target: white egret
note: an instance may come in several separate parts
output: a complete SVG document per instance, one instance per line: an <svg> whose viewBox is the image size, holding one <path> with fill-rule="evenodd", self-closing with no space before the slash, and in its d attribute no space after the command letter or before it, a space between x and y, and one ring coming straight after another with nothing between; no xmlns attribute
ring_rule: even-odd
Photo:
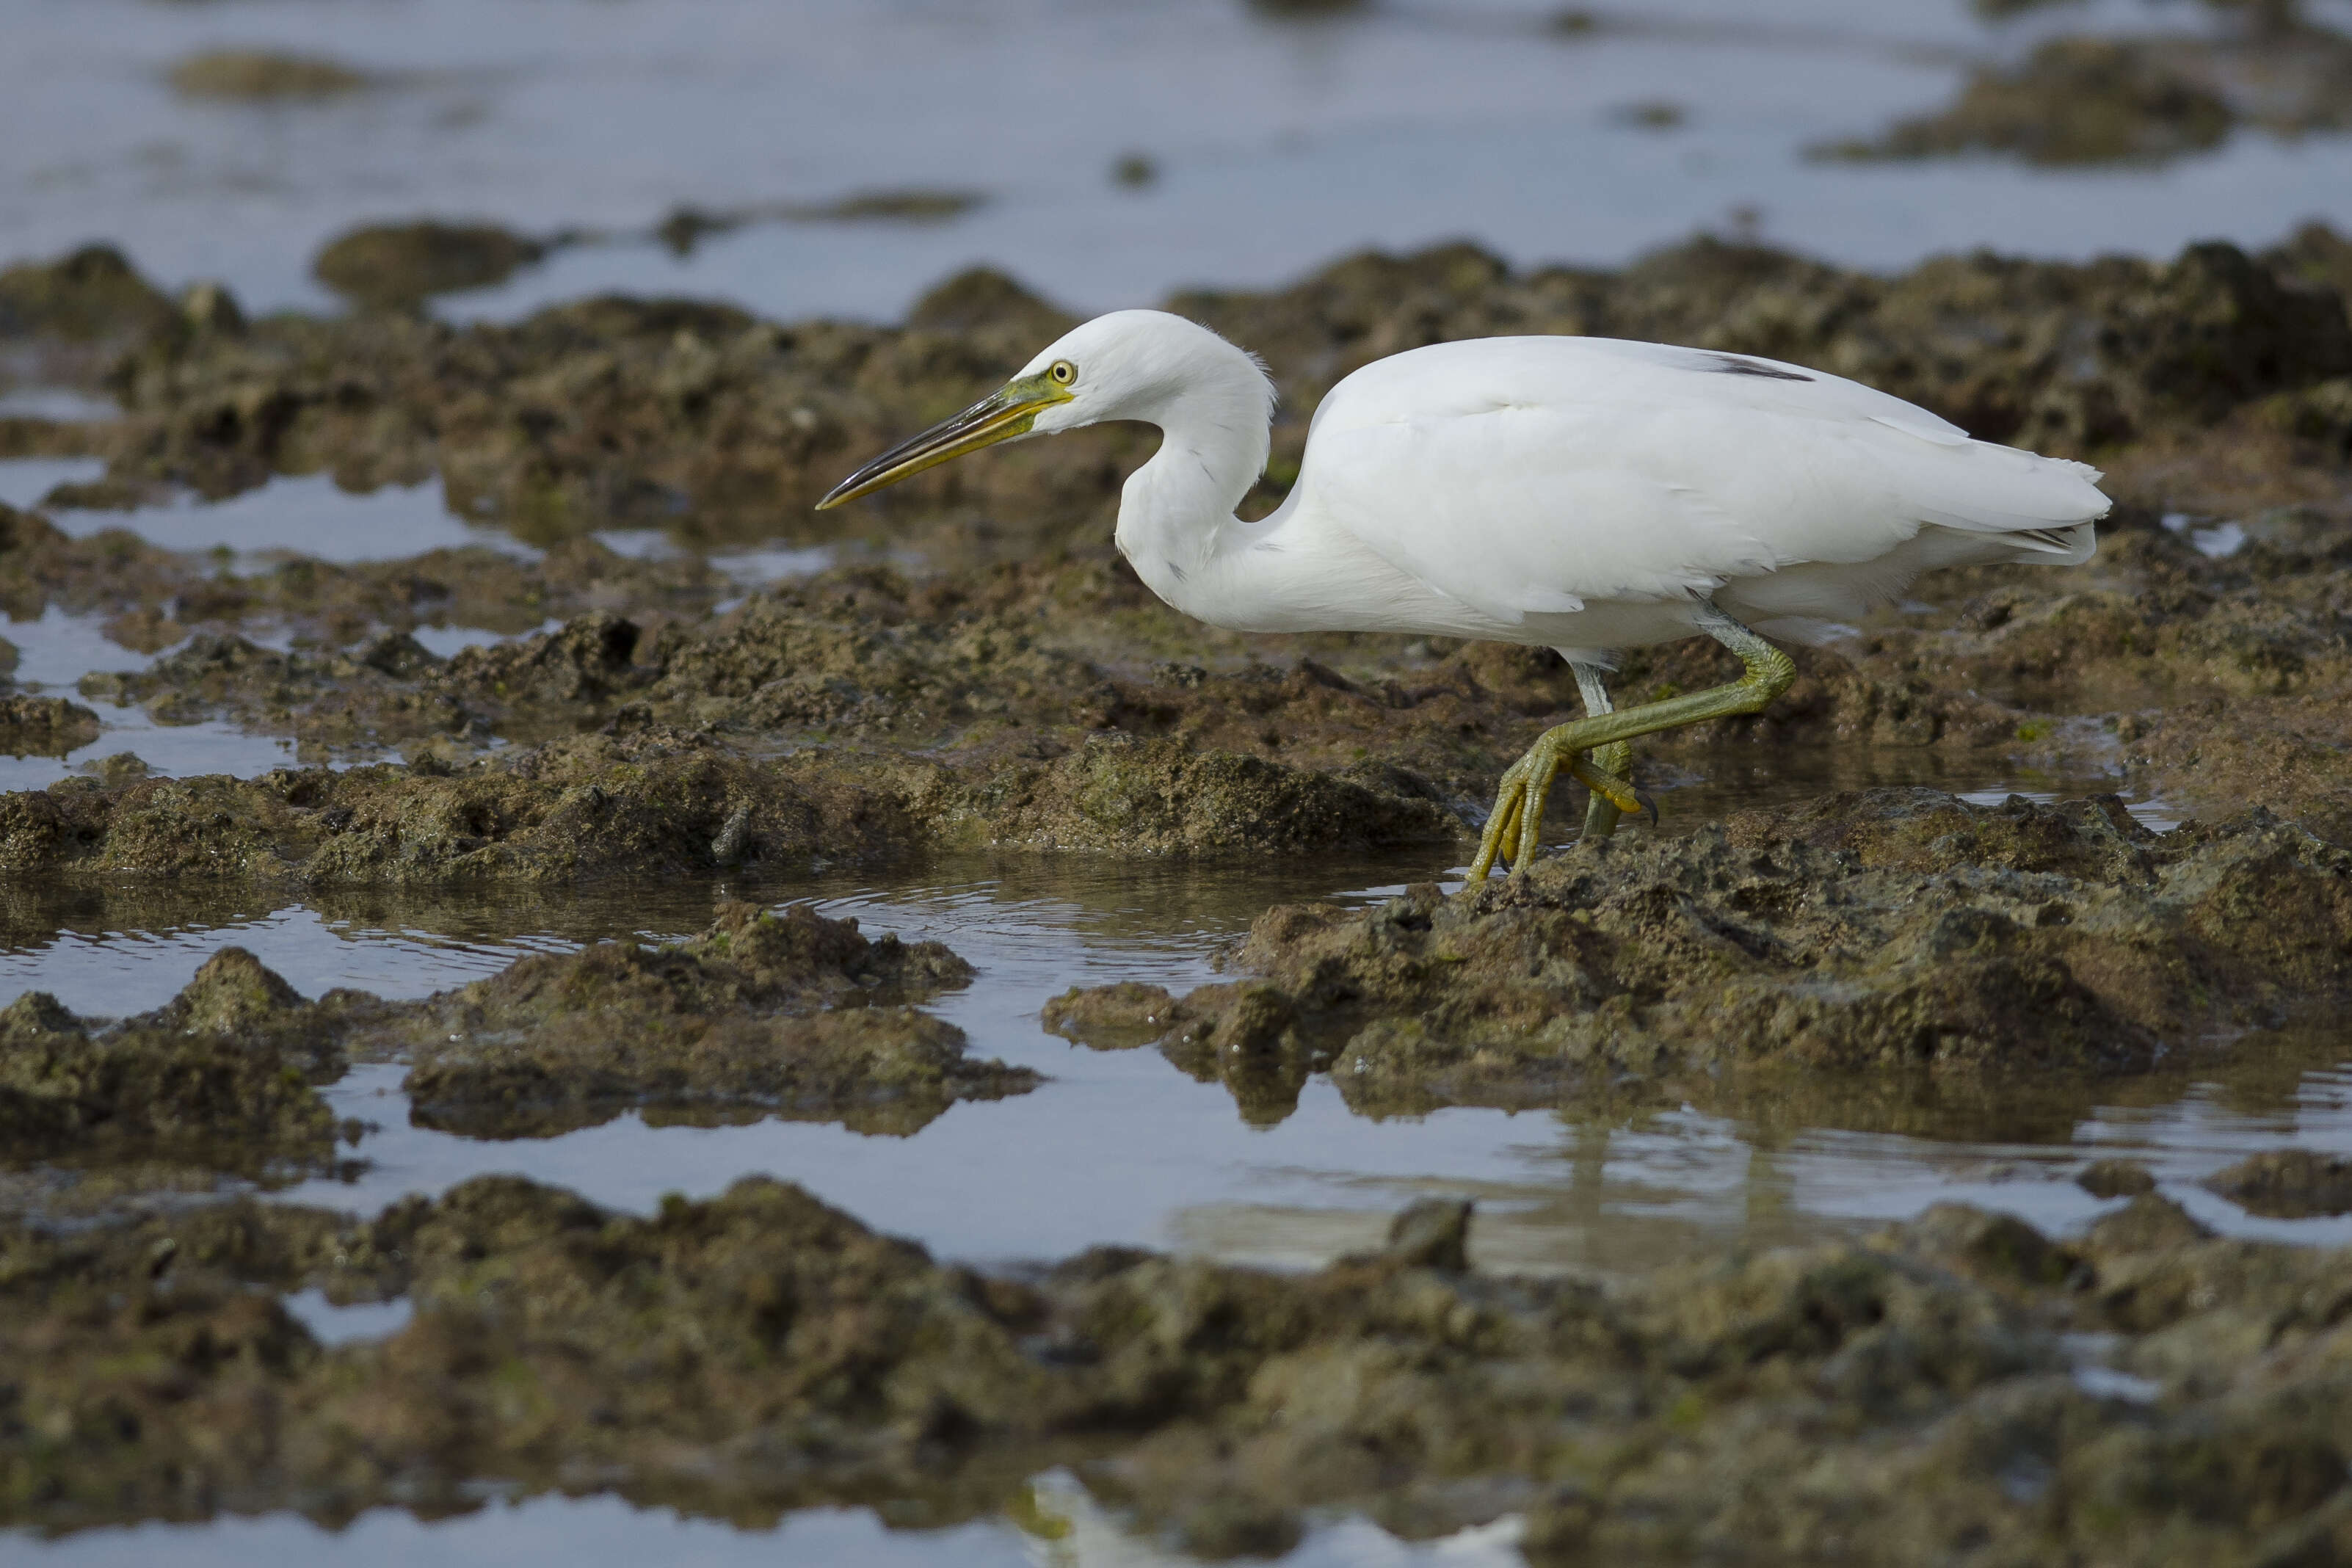
<svg viewBox="0 0 2352 1568"><path fill-rule="evenodd" d="M1587 830L1606 833L1641 801L1628 779L1633 737L1765 707L1793 680L1793 664L1764 634L1790 640L1888 601L1924 570L2010 561L2073 566L2092 557L2095 521L2110 509L2091 467L1975 440L1934 414L1853 381L1752 355L1563 335L1482 339L1418 348L1361 367L1335 386L1315 413L1298 479L1276 510L1252 523L1233 515L1267 462L1275 391L1259 362L1205 328L1168 313L1129 310L1097 318L1066 333L997 393L866 464L819 503L830 508L987 445L1117 419L1159 426L1163 444L1125 483L1115 541L1145 584L1173 607L1212 625L1248 632L1381 631L1554 647L1573 668L1588 716L1549 731L1506 773L1470 878L1533 860L1549 789L1563 767L1594 793ZM1733 684L1613 711L1602 679L1615 649L1709 636L1740 658L1747 672Z"/></svg>

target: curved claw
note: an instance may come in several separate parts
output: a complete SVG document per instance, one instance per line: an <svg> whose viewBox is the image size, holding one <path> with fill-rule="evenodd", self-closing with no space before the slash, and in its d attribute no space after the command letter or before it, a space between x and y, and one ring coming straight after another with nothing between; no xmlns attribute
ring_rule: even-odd
<svg viewBox="0 0 2352 1568"><path fill-rule="evenodd" d="M1637 788L1633 792L1635 800L1643 810L1646 812L1651 826L1655 826L1659 824L1660 816L1659 810L1654 797L1647 792Z"/></svg>
<svg viewBox="0 0 2352 1568"><path fill-rule="evenodd" d="M1631 814L1644 809L1642 793L1623 778L1609 771L1588 757L1578 757L1570 762L1569 770L1572 777L1589 790L1607 800L1621 812Z"/></svg>

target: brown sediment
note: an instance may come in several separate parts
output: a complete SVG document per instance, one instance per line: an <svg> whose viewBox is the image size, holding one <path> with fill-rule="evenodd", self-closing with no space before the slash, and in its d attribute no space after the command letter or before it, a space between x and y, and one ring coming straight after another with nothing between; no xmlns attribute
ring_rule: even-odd
<svg viewBox="0 0 2352 1568"><path fill-rule="evenodd" d="M1865 1074L1889 1081L2007 1072L2130 1074L2218 1050L2222 1032L2277 1022L2313 1005L2341 1005L2352 981L2352 854L2261 814L2159 837L2133 821L2114 798L2042 807L2020 798L1985 808L1923 789L1834 795L1782 813L1748 812L1675 842L1616 837L1448 899L1426 884L1373 910L1284 905L1261 917L1233 959L1250 977L1174 998L1137 990L1057 1003L1057 1026L1080 1035L1100 1025L1129 1044L1144 1018L1178 1067L1231 1087L1245 1115L1263 1121L1287 1114L1307 1073L1326 1070L1351 1108L1377 1115L1455 1103L1550 1105L1647 1080L1670 1089L1696 1079L1713 1101L1738 1073Z"/></svg>
<svg viewBox="0 0 2352 1568"><path fill-rule="evenodd" d="M0 1508L8 1522L55 1529L293 1506L332 1520L387 1502L435 1513L478 1489L603 1490L751 1526L811 1503L891 1500L895 1517L940 1523L999 1509L1039 1521L1021 1478L1059 1462L1139 1529L1211 1555L1285 1548L1310 1510L1357 1509L1411 1536L1521 1514L1531 1561L1680 1557L1735 1540L1784 1561L2325 1562L2347 1519L2342 1328L2331 1308L2352 1268L2342 1252L2214 1239L2165 1199L2144 1196L2069 1243L1981 1211L1948 1205L1858 1242L1696 1258L1623 1288L1489 1275L1469 1267L1468 1205L1424 1204L1399 1217L1388 1247L1293 1277L1107 1248L1015 1279L947 1267L772 1180L631 1218L517 1178L488 1177L362 1221L239 1202L131 1225L0 1237L0 1358L19 1418L0 1428ZM308 1283L346 1302L406 1294L414 1318L382 1342L322 1349L270 1294Z"/></svg>

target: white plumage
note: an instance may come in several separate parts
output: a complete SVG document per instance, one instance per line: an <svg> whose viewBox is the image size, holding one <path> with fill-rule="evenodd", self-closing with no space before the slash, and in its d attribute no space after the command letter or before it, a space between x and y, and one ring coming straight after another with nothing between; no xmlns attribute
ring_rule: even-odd
<svg viewBox="0 0 2352 1568"><path fill-rule="evenodd" d="M1575 654L1690 637L1696 596L1784 636L1860 616L1932 567L2020 560L2074 565L2093 552L2091 522L2109 508L2089 467L1979 442L1927 411L1846 379L1751 356L1603 339L1549 336L1472 340L1417 349L1368 364L1337 384L1316 411L1299 478L1282 507L1257 524L1235 523L1231 512L1263 468L1269 393L1255 362L1202 328L1160 312L1126 311L1085 324L1040 354L1034 365L1077 364L1076 396L1039 416L1038 432L1120 416L1160 424L1168 442L1126 488L1118 540L1145 579L1172 605L1213 624L1259 631L1368 629L1481 637L1558 647Z"/></svg>
<svg viewBox="0 0 2352 1568"><path fill-rule="evenodd" d="M2073 566L2094 553L2094 521L2109 510L2092 468L1979 441L1927 411L1849 380L1754 356L1615 340L1553 336L1480 339L1420 348L1368 364L1339 382L1315 413L1298 479L1279 509L1253 523L1233 514L1265 465L1274 392L1258 362L1202 326L1140 310L1096 318L1045 349L1001 393L867 465L826 499L833 505L983 444L1121 418L1158 425L1163 446L1125 485L1116 539L1145 583L1175 607L1212 624L1247 631L1370 630L1493 639L1558 647L1578 667L1596 718L1608 709L1597 675L1613 649L1708 634L1741 653L1750 681L1704 710L1661 704L1562 739L1592 744L1724 712L1754 710L1787 683L1786 661L1744 628L1797 639L1889 601L1923 571L2012 561ZM1522 829L1528 852L1551 773L1530 752ZM1587 781L1616 790L1605 768Z"/></svg>

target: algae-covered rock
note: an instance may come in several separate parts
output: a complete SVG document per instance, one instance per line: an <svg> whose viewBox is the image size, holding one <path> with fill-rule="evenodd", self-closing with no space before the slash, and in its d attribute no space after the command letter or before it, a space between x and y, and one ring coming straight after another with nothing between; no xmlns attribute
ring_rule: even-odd
<svg viewBox="0 0 2352 1568"><path fill-rule="evenodd" d="M2050 165L2159 162L2218 146L2238 121L2228 100L2168 58L2167 50L2131 39L2062 37L2048 41L2016 68L1984 68L1972 74L1957 102L1944 111L1900 121L1877 141L1838 144L1832 152L1846 158L1910 159L1978 150L2015 154L2031 163Z"/></svg>
<svg viewBox="0 0 2352 1568"><path fill-rule="evenodd" d="M865 939L854 921L833 921L798 906L772 917L748 904L730 904L703 935L672 947L607 942L572 954L526 957L498 975L409 1009L390 1037L413 1043L406 1087L419 1121L457 1130L498 1134L561 1131L608 1118L625 1105L652 1106L671 1116L769 1114L839 1121L861 1131L912 1132L957 1100L1022 1093L1039 1081L1033 1071L965 1058L962 1032L905 1005L969 979L971 968L939 943Z"/></svg>
<svg viewBox="0 0 2352 1568"><path fill-rule="evenodd" d="M78 1019L45 993L26 993L0 1013L0 1154L11 1159L95 1152L115 1159L156 1152L231 1171L317 1167L328 1162L337 1135L336 1120L316 1089L343 1070L337 1027L357 1000L341 993L313 1006L242 949L231 947L208 959L184 990L161 1009L112 1026Z"/></svg>
<svg viewBox="0 0 2352 1568"><path fill-rule="evenodd" d="M1832 156L1905 159L1976 152L2011 154L2038 164L2153 163L2214 149L2242 124L2291 136L2352 124L2352 37L2292 16L2293 5L2261 0L2272 20L2231 36L2061 37L2046 39L2021 62L1975 68L1948 109L1902 121L1875 140L1841 142L1818 150Z"/></svg>
<svg viewBox="0 0 2352 1568"><path fill-rule="evenodd" d="M178 318L172 301L138 274L118 250L94 244L47 263L25 262L0 270L0 338L54 338L74 342L130 343L169 330Z"/></svg>
<svg viewBox="0 0 2352 1568"><path fill-rule="evenodd" d="M2337 1004L2352 983L2352 857L2261 815L2161 837L2134 822L2112 798L2042 807L2018 798L1987 808L1923 789L1838 795L1785 813L1750 812L1674 843L1618 837L1448 899L1426 884L1373 910L1286 905L1260 917L1234 960L1256 977L1202 989L1177 1002L1127 996L1058 1004L1066 1028L1148 1011L1180 1067L1229 1083L1253 1117L1284 1115L1308 1071L1324 1069L1359 1110L1412 1110L1449 1102L1535 1104L1623 1080L1783 1068L1936 1077L2019 1069L2133 1073L2205 1047L2210 1031Z"/></svg>
<svg viewBox="0 0 2352 1568"><path fill-rule="evenodd" d="M1093 849L1151 855L1251 850L1278 853L1411 843L1448 843L1459 835L1459 824L1438 805L1247 755L1195 751L1176 742L1120 739L1094 742L1031 777L989 784L975 805L986 817L991 841L1040 847Z"/></svg>
<svg viewBox="0 0 2352 1568"><path fill-rule="evenodd" d="M2105 1222L2081 1244L2052 1240L2012 1218L1950 1205L1857 1242L1694 1258L1619 1288L1479 1272L1465 1204L1416 1205L1382 1250L1289 1276L1107 1247L1011 1278L946 1267L783 1184L760 1179L635 1217L514 1177L486 1177L366 1220L241 1203L61 1234L0 1228L0 1368L18 1418L0 1426L0 1520L51 1529L335 1500L436 1510L490 1479L515 1490L604 1489L751 1526L791 1508L856 1499L938 1521L998 1507L1021 1476L1059 1463L1144 1532L1205 1544L1294 1541L1312 1512L1358 1509L1408 1534L1435 1534L1519 1513L1531 1561L1682 1561L1729 1541L1777 1561L2274 1563L2283 1539L2314 1563L2347 1510L2343 1295L2352 1256ZM320 1348L274 1298L301 1284L347 1301L405 1294L415 1316L382 1342ZM2086 1343L2158 1392L2145 1403L2097 1393L2074 1376Z"/></svg>
<svg viewBox="0 0 2352 1568"><path fill-rule="evenodd" d="M166 78L175 91L191 98L244 100L323 99L356 91L369 85L367 75L330 59L264 50L215 49L189 56L172 67Z"/></svg>
<svg viewBox="0 0 2352 1568"><path fill-rule="evenodd" d="M347 232L329 243L314 259L312 272L320 281L355 301L376 306L405 306L436 294L493 285L545 256L542 243L489 225L459 225L421 221L404 225L367 226Z"/></svg>
<svg viewBox="0 0 2352 1568"><path fill-rule="evenodd" d="M452 329L398 314L256 322L245 334L202 334L140 357L117 377L133 421L108 448L121 467L220 493L289 470L413 478L437 468L466 515L510 523L540 541L689 519L701 540L772 538L860 459L985 394L1055 334L1066 318L1001 278L971 275L945 283L902 330L814 321L780 326L719 305L603 299L553 307L519 323ZM2337 289L2310 283L2314 247L2296 240L2283 269L2295 289L2228 247L2197 246L2175 261L2030 262L1985 255L1936 258L1889 279L1759 247L1697 241L1609 273L1552 268L1522 273L1468 246L1346 259L1280 290L1185 293L1167 301L1265 356L1284 394L1267 503L1295 477L1309 413L1337 379L1371 359L1433 342L1507 332L1572 332L1687 342L1814 363L1922 403L1981 437L2075 455L2209 423L2242 402L2352 372ZM911 481L848 517L851 526L961 561L1106 536L1120 478L1150 450L1134 433L1115 428L1030 444ZM354 236L341 283L362 298L415 300L433 289L492 281L535 254L527 237L419 226Z"/></svg>

